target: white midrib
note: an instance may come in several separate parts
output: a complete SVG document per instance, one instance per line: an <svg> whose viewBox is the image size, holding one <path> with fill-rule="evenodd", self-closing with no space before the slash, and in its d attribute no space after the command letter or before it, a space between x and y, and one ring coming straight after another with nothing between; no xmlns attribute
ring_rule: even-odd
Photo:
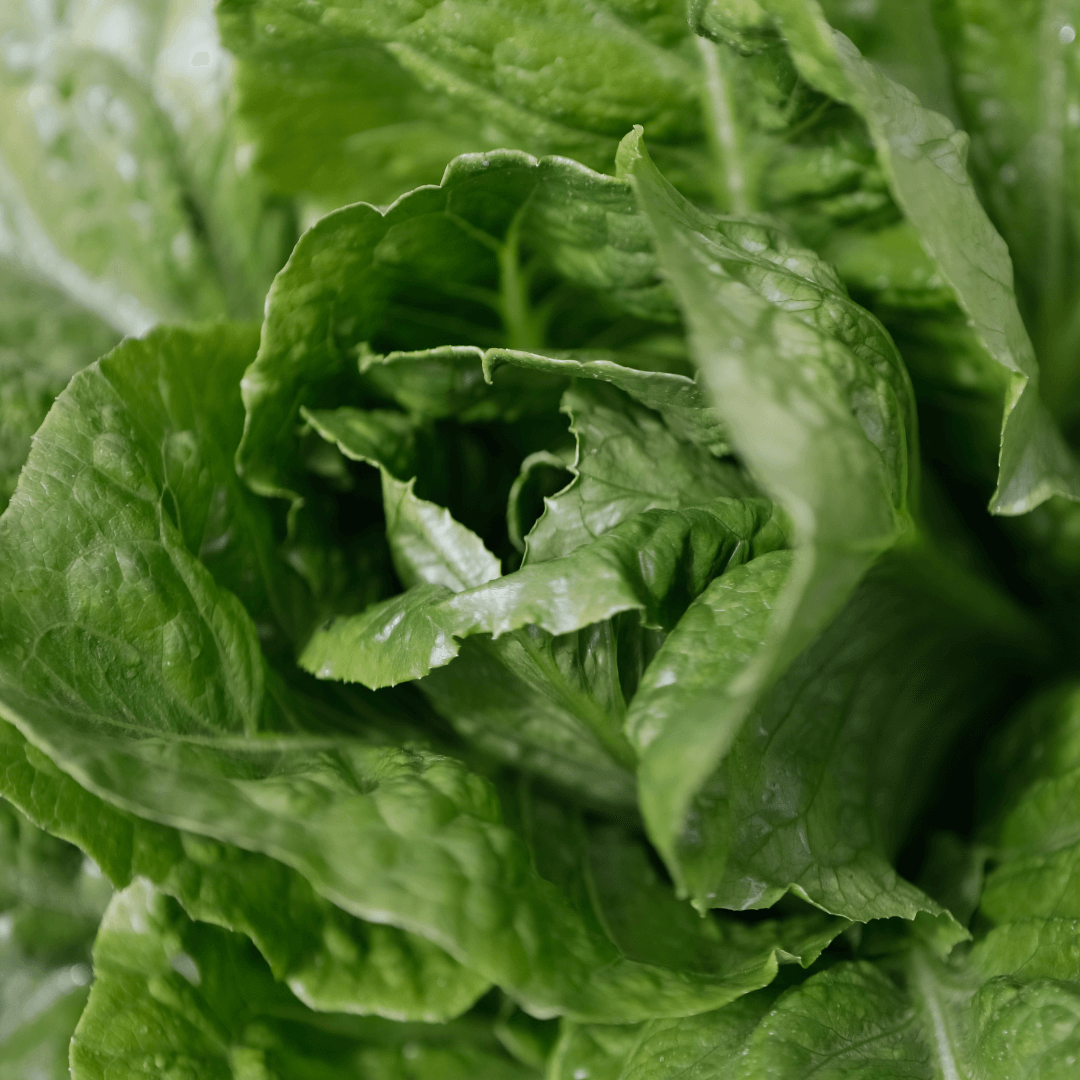
<svg viewBox="0 0 1080 1080"><path fill-rule="evenodd" d="M703 37L696 38L703 65L705 90L707 96L706 109L710 133L720 160L718 164L723 176L729 211L738 214L748 213L750 206L747 179L742 161L735 115L728 81L722 68L718 45Z"/></svg>
<svg viewBox="0 0 1080 1080"><path fill-rule="evenodd" d="M916 984L932 1029L933 1039L933 1047L940 1069L942 1080L966 1080L965 1074L961 1073L957 1065L949 1030L933 976L926 959L920 951L916 950L912 962Z"/></svg>

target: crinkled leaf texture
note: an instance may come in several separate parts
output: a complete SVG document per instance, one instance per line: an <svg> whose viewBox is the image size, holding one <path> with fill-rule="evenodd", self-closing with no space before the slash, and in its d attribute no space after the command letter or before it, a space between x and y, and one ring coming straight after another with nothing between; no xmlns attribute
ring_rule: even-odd
<svg viewBox="0 0 1080 1080"><path fill-rule="evenodd" d="M383 337L400 349L442 345L499 345L530 349L538 333L523 306L519 252L533 256L586 295L598 308L674 322L673 304L660 283L648 233L627 185L562 158L535 159L519 151L464 155L449 163L440 185L413 190L384 211L360 203L325 216L303 235L271 289L258 357L244 378L243 393L248 416L237 462L242 475L261 494L297 498L302 484L302 464L294 446L299 409L332 407L372 389L405 395L400 404L432 418L457 414L474 420L525 417L545 408L569 373L541 372L508 384L503 395L486 395L478 368L470 379L446 386L437 402L416 385L382 388L381 365L364 363L365 343ZM468 405L477 392L487 402L470 413ZM410 346L420 332L430 339Z"/></svg>
<svg viewBox="0 0 1080 1080"><path fill-rule="evenodd" d="M118 809L85 790L24 739L15 728L5 723L0 730L0 790L44 829L82 848L117 888L141 878L178 900L190 917L246 935L260 951L274 973L304 1003L317 1010L382 1015L397 1020L445 1021L463 1012L488 988L488 981L455 963L440 947L393 927L363 922L322 899L301 875L272 858L151 822Z"/></svg>
<svg viewBox="0 0 1080 1080"><path fill-rule="evenodd" d="M672 968L611 939L599 917L580 910L557 884L539 875L527 842L506 823L493 785L457 761L419 749L397 748L362 740L363 710L350 736L273 672L260 650L255 626L236 595L222 587L199 557L218 486L237 499L225 534L255 552L271 533L263 505L239 488L229 462L239 434L239 401L227 391L253 348L249 330L219 327L203 331L158 331L143 341L131 341L76 377L46 419L0 531L0 563L7 580L0 643L3 717L81 787L128 814L278 860L301 874L317 892L352 915L414 932L505 989L535 1013L620 1022L704 1010L771 981L780 958L812 960L843 923L814 919L726 929L728 945L704 964ZM286 577L271 551L251 591L287 597ZM377 721L381 703L370 696L363 707ZM635 894L630 880L612 892Z"/></svg>
<svg viewBox="0 0 1080 1080"><path fill-rule="evenodd" d="M693 798L739 730L740 723L763 689L836 613L874 560L910 528L907 513L909 454L915 435L909 383L894 345L874 318L851 302L829 266L763 224L707 215L691 206L662 178L646 155L639 130L626 138L620 151L620 170L630 178L656 237L661 263L685 313L692 347L737 452L793 519L799 549L783 587L773 580L760 594L771 614L753 642L750 627L730 682L716 688L723 696L710 712L708 752L684 758L684 769L643 783L642 804L651 837L684 885L676 850ZM664 738L650 730L642 768L648 776L650 755L663 752ZM704 880L695 883L694 893L701 900Z"/></svg>
<svg viewBox="0 0 1080 1080"><path fill-rule="evenodd" d="M236 1080L248 1076L303 1077L408 1075L419 1080L480 1075L498 1080L524 1080L537 1074L510 1059L480 1022L465 1020L447 1026L397 1022L308 1011L279 983L250 943L242 936L189 920L175 902L140 880L116 895L105 915L94 949L95 983L71 1044L72 1080L123 1080L150 1074Z"/></svg>
<svg viewBox="0 0 1080 1080"><path fill-rule="evenodd" d="M384 203L410 187L436 180L446 162L458 154L514 145L535 154L564 154L599 170L610 169L619 138L633 122L649 123L668 165L688 189L708 193L711 180L699 101L700 73L681 0L645 4L494 0L483 3L424 4L409 9L385 0L296 2L292 0L229 0L217 9L225 41L240 59L241 108L259 148L259 163L280 189L310 193L327 207L361 199Z"/></svg>
<svg viewBox="0 0 1080 1080"><path fill-rule="evenodd" d="M387 542L398 581L413 590L336 624L310 641L302 662L323 677L358 679L376 687L426 675L458 654L457 638L476 637L449 668L421 684L429 697L466 737L515 764L543 773L601 803L633 802L632 754L622 733L626 697L652 646L646 627L669 626L715 571L749 557L756 534L766 527L758 551L782 543L782 532L737 467L716 457L728 450L721 423L696 382L685 374L641 367L640 339L607 351L538 347L537 340L568 333L556 316L534 319L550 305L521 284L521 277L556 276L547 297L576 296L606 332L648 334L677 320L628 185L562 159L537 160L513 151L463 157L450 164L441 186L411 192L384 213L362 205L331 214L306 234L272 290L259 356L243 380L248 416L237 465L257 492L291 497L295 521L314 511L315 482L295 432L303 422L350 460L379 467ZM562 406L576 450L565 462L572 482L544 499L538 522L522 524L525 567L505 580L493 549L438 504L437 461L455 453L448 422L466 439L501 424L503 443L484 453L494 462L566 440ZM373 354L365 342L406 343L423 315L439 319L424 334L447 333L460 344ZM432 622L438 587L462 594L435 613L456 612L452 626ZM658 554L657 571L634 565L639 543ZM394 631L381 648L375 621L393 619ZM468 457L468 498L484 487ZM590 593L597 570L608 584L603 596ZM532 337L532 348L505 348ZM475 342L501 342L484 351Z"/></svg>
<svg viewBox="0 0 1080 1080"><path fill-rule="evenodd" d="M619 1046L604 1059L610 1074L626 1080L658 1080L678 1076L725 1078L878 1076L999 1080L1020 1075L1063 1080L1074 1075L1080 1052L1080 959L1077 948L1077 789L1080 712L1077 688L1071 684L1042 693L1015 717L994 748L984 770L992 817L983 826L991 866L981 890L974 945L957 950L947 962L935 957L918 935L879 959L838 963L778 995L776 987L754 994L716 1012L644 1025L632 1047Z"/></svg>
<svg viewBox="0 0 1080 1080"><path fill-rule="evenodd" d="M1010 375L1002 422L998 482L990 507L995 513L1022 514L1054 495L1080 497L1080 468L1040 397L1036 356L1017 305L1010 253L980 204L966 168L968 139L944 116L924 108L910 91L889 79L828 25L817 0L763 0L761 7L775 18L801 75L814 87L853 108L866 122L896 200L973 327L984 351Z"/></svg>
<svg viewBox="0 0 1080 1080"><path fill-rule="evenodd" d="M889 863L926 788L903 780L909 763L922 758L925 779L968 712L947 706L955 697L978 709L982 674L951 659L978 641L999 654L1015 612L980 611L983 597L949 597L942 573L933 584L913 573L920 599L904 609L902 584L885 573L822 647L761 707L765 731L784 723L783 744L805 773L791 776L786 755L739 743L749 762L713 775L763 691L845 604L868 566L910 529L906 509L915 418L906 374L891 340L872 316L852 302L829 266L766 223L698 214L629 151L625 165L660 236L660 259L698 337L706 375L727 356L729 379L744 360L741 334L758 342L760 356L745 386L723 386L712 407L694 380L574 352L452 346L374 355L331 349L324 330L346 303L371 320L346 327L352 337L383 334L385 290L401 288L376 253L405 222L428 245L411 255L410 280L430 282L467 236L453 201L459 188L501 194L525 178L539 203L592 216L602 200L619 211L602 231L577 233L574 260L556 246L571 274L587 251L611 296L624 298L656 278L644 224L618 181L506 154L452 163L442 188L413 192L383 216L360 206L332 216L306 236L274 292L259 357L247 377L248 422L240 463L265 491L299 496L307 481L287 440L270 439L269 419L286 431L300 419L348 459L379 468L388 545L403 593L318 628L302 650L301 664L322 679L356 680L374 688L416 679L431 701L470 741L599 803L627 803L635 797L627 772L636 765L647 823L678 882L702 906L767 906L789 888L844 918L939 918L945 940L963 935L942 910L896 876ZM481 537L417 492L424 468L417 442L435 419L475 424L511 417L524 424L558 402L570 421L574 457L546 454L545 466L571 479L549 496L524 542L523 565L506 574ZM936 602L949 609L932 672L883 659L916 636ZM942 688L920 708L903 748L880 736L893 726L880 703L918 698L907 682ZM810 720L818 708L852 683L872 686L854 706L833 711L834 736L822 745ZM716 459L732 442L789 513L780 516L731 465ZM804 791L757 836L753 805L773 789ZM536 218L528 201L518 227L543 253L558 216ZM508 249L507 212L488 226L488 247ZM634 238L634 264L610 251L617 234ZM509 275L492 254L491 287L503 296ZM767 554L785 542L793 519L799 552ZM897 610L895 618L875 624L876 606ZM623 668L628 651L638 666L630 678ZM356 222L375 231L357 240ZM790 372L804 377L796 397ZM746 813L744 835L731 818ZM746 420L765 414L772 428Z"/></svg>

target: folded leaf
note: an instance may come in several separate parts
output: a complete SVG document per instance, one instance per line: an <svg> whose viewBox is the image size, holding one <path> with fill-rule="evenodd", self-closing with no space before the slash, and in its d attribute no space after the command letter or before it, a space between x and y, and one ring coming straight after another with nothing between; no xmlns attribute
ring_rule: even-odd
<svg viewBox="0 0 1080 1080"><path fill-rule="evenodd" d="M407 1063L411 1077L467 1076L477 1072L503 1080L515 1080L534 1075L501 1052L491 1035L465 1021L446 1031L441 1025L406 1024L311 1012L290 996L244 937L186 919L176 904L142 881L117 894L106 914L94 948L95 983L71 1045L73 1080L145 1076L147 1071L229 1079L261 1074L285 1077L328 1076L351 1072L357 1075L385 1075Z"/></svg>
<svg viewBox="0 0 1080 1080"><path fill-rule="evenodd" d="M915 435L911 401L902 364L885 331L850 301L828 267L809 252L793 248L780 234L756 223L708 216L688 204L662 179L645 154L638 131L625 139L619 159L655 232L662 264L687 316L692 347L735 447L756 477L790 515L800 550L763 642L712 717L721 730L734 731L761 691L839 609L876 556L896 542L906 529L909 446ZM676 848L690 804L688 792L644 796L650 835L681 884L687 885ZM698 762L698 776L710 770L715 760Z"/></svg>
<svg viewBox="0 0 1080 1080"><path fill-rule="evenodd" d="M517 413L531 405L523 389L559 386L550 374L509 370L507 392L486 390L469 357L479 358L478 345L504 345L527 349L540 343L520 260L525 256L591 293L602 304L641 309L646 317L675 317L667 297L656 312L657 273L645 225L637 213L628 186L563 159L537 160L515 150L459 157L449 165L439 188L419 188L383 212L362 204L329 214L306 233L272 288L258 357L244 378L244 400L249 414L237 463L247 482L262 494L298 499L304 481L293 439L299 410L363 404L365 391L393 395L404 407L432 416L456 412L465 422L498 416L497 402L506 400ZM436 384L439 405L418 379L420 357L398 359L391 350L440 346L450 344L473 347L432 351L430 361L443 372ZM391 353L384 362L371 362L364 344L372 340ZM470 414L464 406L478 395L486 412ZM559 313L548 304L547 325Z"/></svg>
<svg viewBox="0 0 1080 1080"><path fill-rule="evenodd" d="M621 1076L656 1080L683 1075L679 1046L710 1048L708 1076L744 1080L772 1074L788 1078L850 1075L919 1077L950 1076L1001 1080L1018 1074L1065 1078L1073 1074L1080 1052L1080 957L1075 946L1080 895L1076 878L1080 713L1076 687L1070 684L1041 693L1015 717L996 743L985 765L986 791L1003 797L984 824L984 836L992 850L992 867L982 891L974 946L957 950L947 963L936 957L918 937L878 959L839 963L785 992L748 1028L741 1020L758 994L715 1012L686 1020L653 1022L644 1029Z"/></svg>
<svg viewBox="0 0 1080 1080"><path fill-rule="evenodd" d="M909 91L885 77L829 27L816 0L765 0L763 8L775 17L801 74L815 87L853 108L866 122L896 200L970 321L985 352L1010 375L1002 425L998 483L990 508L996 513L1017 514L1026 512L1053 495L1080 497L1080 469L1039 397L1038 369L1032 344L1018 311L1008 250L979 203L965 167L967 141L945 117L923 108Z"/></svg>
<svg viewBox="0 0 1080 1080"><path fill-rule="evenodd" d="M321 677L361 682L374 689L421 677L454 659L460 639L480 633L496 637L531 626L553 635L568 634L626 611L640 611L644 627L669 630L710 580L734 559L745 558L755 536L767 522L771 508L762 500L739 500L721 497L706 505L679 511L649 510L639 514L568 555L523 567L518 572L455 594L440 585L422 585L353 617L340 619L314 633L301 654L300 665Z"/></svg>
<svg viewBox="0 0 1080 1080"><path fill-rule="evenodd" d="M677 428L659 421L649 408L635 407L622 395L604 392L603 385L584 383L568 390L562 400L562 409L570 418L570 429L576 440L576 457L570 469L576 478L563 490L545 500L545 511L527 536L524 564L533 564L566 555L636 515L650 509L677 509L699 505L719 496L744 497L752 495L752 488L733 464L719 461L706 449L680 441ZM619 367L623 383L647 374ZM697 397L698 386L674 374L666 379L688 383ZM703 418L710 412L703 406L690 415Z"/></svg>
<svg viewBox="0 0 1080 1080"><path fill-rule="evenodd" d="M1076 199L1074 162L1077 149L1072 110L1079 86L1072 46L1078 14L1073 5L979 3L951 0L937 4L936 11L963 125L971 137L970 171L991 219L1008 244L1015 267L1018 298L1039 359L1043 398L1056 417L1068 420L1076 410L1077 374L1075 359L1078 299L1075 284L1079 240L1070 210Z"/></svg>

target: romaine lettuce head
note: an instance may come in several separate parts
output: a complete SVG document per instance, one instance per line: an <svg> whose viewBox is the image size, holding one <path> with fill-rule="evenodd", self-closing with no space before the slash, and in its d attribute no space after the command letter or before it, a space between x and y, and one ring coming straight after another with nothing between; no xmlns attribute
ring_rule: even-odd
<svg viewBox="0 0 1080 1080"><path fill-rule="evenodd" d="M994 740L989 736L1033 685L1070 671L1078 473L1070 445L1073 239L1068 207L1071 8L957 2L857 5L811 0L592 0L388 3L377 0L220 0L224 53L205 0L79 0L0 13L0 308L0 1004L0 1080L70 1074L77 1080L304 1078L570 1080L1071 1077L1077 1050L1073 682L1044 686ZM1006 31L1047 63L1019 59L995 76ZM1016 520L1006 536L980 519L985 501Z"/></svg>

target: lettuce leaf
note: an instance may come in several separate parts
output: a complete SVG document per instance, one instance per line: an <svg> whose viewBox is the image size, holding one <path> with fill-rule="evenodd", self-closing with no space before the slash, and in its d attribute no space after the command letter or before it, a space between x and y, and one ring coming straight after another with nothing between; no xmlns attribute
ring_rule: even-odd
<svg viewBox="0 0 1080 1080"><path fill-rule="evenodd" d="M686 970L635 957L612 940L595 914L580 910L558 886L538 874L527 841L505 822L495 788L463 763L419 748L387 746L375 721L365 730L361 712L346 731L276 674L260 650L256 626L236 596L218 584L209 567L288 614L288 578L272 546L266 506L241 489L228 463L240 430L238 374L254 346L249 330L223 326L201 331L163 331L125 345L73 379L44 425L0 531L0 547L16 585L7 594L2 624L3 717L82 787L129 814L271 857L298 871L320 895L359 918L395 926L426 938L539 1013L627 1021L646 1014L697 1011L769 982L782 955L812 959L842 924L822 919L730 928L731 946ZM198 558L209 524L253 553L265 552L261 574L235 574L222 543L205 566ZM68 515L48 525L39 518L34 490L63 481L72 492ZM101 546L68 542L68 562L38 562L36 553L85 534L109 537ZM64 584L96 572L121 575L111 593ZM231 510L225 520L209 518L215 498ZM57 681L50 655L64 656L65 680ZM374 719L386 714L374 697L365 706Z"/></svg>

